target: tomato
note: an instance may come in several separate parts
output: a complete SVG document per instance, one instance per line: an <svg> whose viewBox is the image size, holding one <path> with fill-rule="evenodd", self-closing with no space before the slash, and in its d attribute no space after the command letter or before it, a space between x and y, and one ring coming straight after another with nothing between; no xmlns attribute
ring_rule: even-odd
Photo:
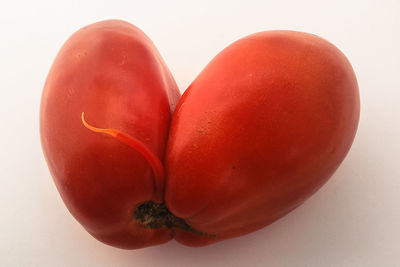
<svg viewBox="0 0 400 267"><path fill-rule="evenodd" d="M314 35L290 31L272 31L253 34L237 41L226 48L209 63L180 98L179 91L168 69L152 42L136 27L121 21L103 21L79 30L69 39L58 54L46 81L41 104L41 140L45 156L55 183L68 209L90 234L99 240L113 246L130 249L165 243L174 238L180 243L191 246L199 246L250 233L271 223L296 208L320 188L332 175L347 154L355 135L359 118L359 102L358 87L354 71L345 56L332 44Z"/></svg>

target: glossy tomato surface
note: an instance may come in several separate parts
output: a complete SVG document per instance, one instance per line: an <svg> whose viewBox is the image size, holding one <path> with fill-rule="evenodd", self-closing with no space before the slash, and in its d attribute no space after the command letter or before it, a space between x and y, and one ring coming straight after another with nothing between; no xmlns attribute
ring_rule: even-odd
<svg viewBox="0 0 400 267"><path fill-rule="evenodd" d="M266 226L299 206L329 179L347 154L355 135L359 117L359 98L356 77L346 57L330 43L314 35L289 31L274 31L257 33L241 39L227 47L212 60L194 81L181 98L175 82L156 48L147 36L131 24L122 21L112 20L92 24L76 32L62 47L48 75L42 98L40 120L41 140L45 156L56 185L68 209L90 234L102 242L118 247L132 249L164 243L173 238L186 245L199 246L246 234Z"/></svg>
<svg viewBox="0 0 400 267"><path fill-rule="evenodd" d="M85 117L88 123L105 128L115 128L138 139L162 160L164 154L172 111L179 100L180 94L175 82L156 48L147 36L137 28L123 21L111 20L93 24L83 28L71 36L61 49L54 62L46 82L41 102L40 127L42 145L46 159L58 190L70 212L85 228L91 234L98 239L109 244L126 248L136 248L165 242L171 239L170 230L163 228L154 230L142 227L133 217L134 210L139 203L163 197L154 195L155 187L152 169L140 153L108 135L96 133L85 128L81 119L81 113L85 111Z"/></svg>
<svg viewBox="0 0 400 267"><path fill-rule="evenodd" d="M177 231L176 240L188 245L202 245L251 232L267 225L283 216L301 204L327 181L345 157L355 136L359 118L359 97L356 77L348 60L338 49L328 42L314 35L289 31L271 31L250 35L228 46L208 64L183 95L173 117L166 156L167 178L165 201L170 211L177 216L185 219L188 224L199 231L214 235L215 239L198 238L184 231Z"/></svg>

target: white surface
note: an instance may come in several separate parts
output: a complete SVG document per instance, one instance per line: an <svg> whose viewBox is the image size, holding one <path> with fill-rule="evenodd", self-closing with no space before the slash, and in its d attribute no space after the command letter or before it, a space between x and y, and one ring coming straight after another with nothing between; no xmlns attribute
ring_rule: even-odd
<svg viewBox="0 0 400 267"><path fill-rule="evenodd" d="M291 1L193 1L80 1L12 1L0 2L0 115L1 121L0 142L0 266L400 266L400 51L400 1ZM276 29L289 29L309 32L322 36L336 45L347 55L357 74L361 95L361 119L354 145L340 168L326 185L304 205L276 223L253 234L197 249L185 247L173 241L165 245L133 251L120 250L101 244L88 235L68 212L61 200L52 181L41 151L38 129L38 115L41 91L51 63L62 44L77 29L90 23L109 18L124 19L138 26L155 42L183 91L212 57L223 48L238 38L258 31Z"/></svg>

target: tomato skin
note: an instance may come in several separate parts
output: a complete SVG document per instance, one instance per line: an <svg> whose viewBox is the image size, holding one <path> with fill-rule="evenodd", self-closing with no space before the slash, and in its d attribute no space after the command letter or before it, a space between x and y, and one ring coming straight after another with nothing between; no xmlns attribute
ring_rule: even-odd
<svg viewBox="0 0 400 267"><path fill-rule="evenodd" d="M346 57L335 47L319 37L304 33L285 31L262 32L248 36L230 45L214 58L199 75L181 98L175 82L156 48L147 36L131 24L116 20L95 23L83 28L74 34L62 47L48 75L42 97L40 116L40 129L42 146L50 170L60 195L71 213L91 235L102 242L119 248L132 249L165 243L174 238L180 243L190 246L202 246L255 231L280 218L301 204L325 183L344 159L354 139L359 119L359 98L356 77ZM166 166L165 196L157 195L154 171L140 152L108 135L94 132L85 127L81 119L82 111L89 124L104 128L116 129L142 142ZM172 214L185 220L192 230L144 227L134 217L134 212L140 204L150 201L159 202L164 201Z"/></svg>
<svg viewBox="0 0 400 267"><path fill-rule="evenodd" d="M175 235L176 240L184 244L194 246L204 245L224 239L242 235L260 229L283 216L301 204L326 182L342 162L354 139L359 119L359 97L357 81L351 66L345 56L329 42L310 34L288 31L269 31L251 35L240 40L227 47L210 62L184 93L173 115L165 161L167 173L165 200L167 206L172 213L182 218L195 229L216 236L212 238L197 237L193 234L181 232Z"/></svg>
<svg viewBox="0 0 400 267"><path fill-rule="evenodd" d="M152 170L141 154L110 136L93 132L84 127L81 120L81 113L85 112L86 120L93 125L120 130L140 140L156 155L162 160L167 140L171 115L180 95L178 88L162 58L149 38L137 28L126 22L115 20L110 20L93 24L83 28L71 36L61 49L48 75L42 97L40 116L40 128L42 147L53 178L62 198L72 215L96 238L106 243L123 248L136 248L164 243L172 238L170 230L143 228L133 217L134 208L140 203L154 199L154 181Z"/></svg>

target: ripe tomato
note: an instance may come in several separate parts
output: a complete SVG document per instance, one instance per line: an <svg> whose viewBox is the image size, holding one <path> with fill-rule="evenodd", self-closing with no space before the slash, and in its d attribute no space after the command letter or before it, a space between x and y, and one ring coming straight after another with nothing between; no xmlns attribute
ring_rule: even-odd
<svg viewBox="0 0 400 267"><path fill-rule="evenodd" d="M242 235L260 229L283 216L301 204L328 180L347 154L355 135L359 117L359 98L356 77L346 57L333 45L314 35L289 31L262 32L245 37L227 47L211 61L180 98L179 91L169 71L152 42L136 27L121 21L103 21L81 29L68 40L59 53L48 76L43 94L41 108L41 137L43 149L55 183L68 209L87 231L100 241L121 248L137 248L164 243L173 238L186 245L199 246Z"/></svg>

